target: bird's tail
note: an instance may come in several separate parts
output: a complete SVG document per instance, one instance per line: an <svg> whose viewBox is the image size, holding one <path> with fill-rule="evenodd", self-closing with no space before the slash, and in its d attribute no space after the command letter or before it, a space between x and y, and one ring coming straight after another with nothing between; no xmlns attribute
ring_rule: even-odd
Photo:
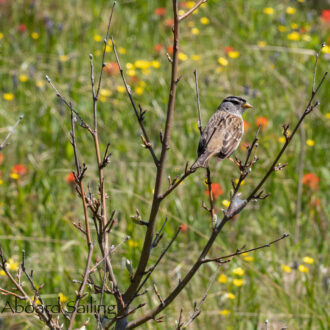
<svg viewBox="0 0 330 330"><path fill-rule="evenodd" d="M203 167L204 168L208 167L209 159L209 155L207 154L201 154L197 159L192 165L190 169L193 170L195 170L199 168L199 167Z"/></svg>

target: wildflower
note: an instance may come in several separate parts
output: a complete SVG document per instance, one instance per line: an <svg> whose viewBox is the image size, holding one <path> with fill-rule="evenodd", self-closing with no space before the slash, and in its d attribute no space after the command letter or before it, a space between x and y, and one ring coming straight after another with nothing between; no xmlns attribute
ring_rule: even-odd
<svg viewBox="0 0 330 330"><path fill-rule="evenodd" d="M169 54L173 54L173 46L169 46L167 49L167 51Z"/></svg>
<svg viewBox="0 0 330 330"><path fill-rule="evenodd" d="M112 51L112 47L110 45L106 45L105 49L106 53L108 53Z"/></svg>
<svg viewBox="0 0 330 330"><path fill-rule="evenodd" d="M16 173L21 176L23 176L27 174L27 170L28 171L26 166L21 164L18 164L14 165L12 169L12 173Z"/></svg>
<svg viewBox="0 0 330 330"><path fill-rule="evenodd" d="M201 23L201 24L205 25L209 24L209 19L206 17L201 17L200 21Z"/></svg>
<svg viewBox="0 0 330 330"><path fill-rule="evenodd" d="M148 61L142 60L138 60L136 61L135 62L135 67L139 69L146 69L150 67L150 63Z"/></svg>
<svg viewBox="0 0 330 330"><path fill-rule="evenodd" d="M161 16L165 15L166 11L166 8L160 7L161 8L156 8L154 12L156 15Z"/></svg>
<svg viewBox="0 0 330 330"><path fill-rule="evenodd" d="M266 41L259 41L258 44L259 47L262 48L266 46L267 45Z"/></svg>
<svg viewBox="0 0 330 330"><path fill-rule="evenodd" d="M127 63L126 64L126 69L131 70L129 69L134 69L135 67L135 65L129 62Z"/></svg>
<svg viewBox="0 0 330 330"><path fill-rule="evenodd" d="M219 313L220 315L225 316L229 315L230 313L230 311L228 310L220 310Z"/></svg>
<svg viewBox="0 0 330 330"><path fill-rule="evenodd" d="M24 74L20 74L22 75L19 75L19 80L24 83L25 82L29 81L28 80L28 76Z"/></svg>
<svg viewBox="0 0 330 330"><path fill-rule="evenodd" d="M102 37L101 35L94 35L93 38L96 42L101 42L103 38Z"/></svg>
<svg viewBox="0 0 330 330"><path fill-rule="evenodd" d="M218 63L223 66L227 66L228 64L228 60L227 59L223 57L219 57L218 59Z"/></svg>
<svg viewBox="0 0 330 330"><path fill-rule="evenodd" d="M118 50L119 53L122 54L126 54L126 49L122 47L119 47Z"/></svg>
<svg viewBox="0 0 330 330"><path fill-rule="evenodd" d="M66 182L68 183L72 183L75 182L75 177L73 173L74 172L70 172L67 176L66 178Z"/></svg>
<svg viewBox="0 0 330 330"><path fill-rule="evenodd" d="M308 264L313 264L314 263L314 259L310 257L306 256L303 258L303 262L307 263Z"/></svg>
<svg viewBox="0 0 330 330"><path fill-rule="evenodd" d="M298 270L303 273L308 273L309 272L309 268L303 265L299 265Z"/></svg>
<svg viewBox="0 0 330 330"><path fill-rule="evenodd" d="M233 284L238 287L241 287L243 285L244 281L243 279L233 279Z"/></svg>
<svg viewBox="0 0 330 330"><path fill-rule="evenodd" d="M285 32L287 30L286 26L282 25L279 25L277 28L279 32Z"/></svg>
<svg viewBox="0 0 330 330"><path fill-rule="evenodd" d="M3 99L7 101L12 101L14 99L14 95L11 93L4 93L3 95Z"/></svg>
<svg viewBox="0 0 330 330"><path fill-rule="evenodd" d="M281 267L283 271L287 273L291 273L292 270L290 266L283 264L282 263Z"/></svg>
<svg viewBox="0 0 330 330"><path fill-rule="evenodd" d="M231 51L227 53L229 54L228 55L229 57L234 59L239 57L240 55L241 54L237 51Z"/></svg>
<svg viewBox="0 0 330 330"><path fill-rule="evenodd" d="M60 55L59 57L59 59L61 62L65 62L68 61L69 57L68 59L68 56L63 54L64 55Z"/></svg>
<svg viewBox="0 0 330 330"><path fill-rule="evenodd" d="M36 296L32 296L31 298L32 302L33 302L37 305L41 305L41 303L40 299L35 297Z"/></svg>
<svg viewBox="0 0 330 330"><path fill-rule="evenodd" d="M232 293L230 292L229 291L226 295L227 298L231 300L235 299L236 296Z"/></svg>
<svg viewBox="0 0 330 330"><path fill-rule="evenodd" d="M193 29L192 27L191 33L194 35L198 35L199 33L199 29L195 27Z"/></svg>
<svg viewBox="0 0 330 330"><path fill-rule="evenodd" d="M292 15L296 13L296 8L292 7L287 7L286 9L286 13L290 15Z"/></svg>
<svg viewBox="0 0 330 330"><path fill-rule="evenodd" d="M111 94L111 90L103 88L101 88L100 91L100 95L105 97L109 97Z"/></svg>
<svg viewBox="0 0 330 330"><path fill-rule="evenodd" d="M307 139L306 142L307 146L313 147L315 145L315 141L311 139Z"/></svg>
<svg viewBox="0 0 330 330"><path fill-rule="evenodd" d="M185 11L182 9L181 8L178 12L179 17L180 16L184 15Z"/></svg>
<svg viewBox="0 0 330 330"><path fill-rule="evenodd" d="M236 186L238 184L239 180L240 179L236 179L235 182ZM244 185L245 181L243 179L240 184L243 185Z"/></svg>
<svg viewBox="0 0 330 330"><path fill-rule="evenodd" d="M190 9L194 7L195 4L194 1L187 1L186 4L186 8Z"/></svg>
<svg viewBox="0 0 330 330"><path fill-rule="evenodd" d="M218 282L221 283L225 283L229 280L228 279L226 275L222 273L222 275L221 273L218 279Z"/></svg>
<svg viewBox="0 0 330 330"><path fill-rule="evenodd" d="M121 86L123 85L117 87L117 91L120 93L125 93L126 89L125 86Z"/></svg>
<svg viewBox="0 0 330 330"><path fill-rule="evenodd" d="M31 33L31 35L32 39L37 40L39 37L39 33L35 32Z"/></svg>
<svg viewBox="0 0 330 330"><path fill-rule="evenodd" d="M318 188L318 184L320 180L320 178L313 173L307 173L303 176L302 181L302 183L312 189L317 190Z"/></svg>
<svg viewBox="0 0 330 330"><path fill-rule="evenodd" d="M251 256L247 256L243 258L246 262L250 262L254 260L255 259Z"/></svg>
<svg viewBox="0 0 330 330"><path fill-rule="evenodd" d="M141 87L139 86L135 88L135 93L138 95L142 95L144 91L145 90Z"/></svg>
<svg viewBox="0 0 330 330"><path fill-rule="evenodd" d="M37 82L36 80L36 85L38 88L42 88L45 84L46 83L42 80L38 80Z"/></svg>
<svg viewBox="0 0 330 330"><path fill-rule="evenodd" d="M117 62L108 62L104 67L105 72L109 75L111 76L116 75L120 73L119 64L118 66Z"/></svg>
<svg viewBox="0 0 330 330"><path fill-rule="evenodd" d="M234 48L231 46L226 46L224 49L225 53L227 53L227 54L232 51L234 51Z"/></svg>
<svg viewBox="0 0 330 330"><path fill-rule="evenodd" d="M6 266L9 270L16 271L19 267L19 263L14 261L14 259L13 258L9 258L8 262L7 262Z"/></svg>
<svg viewBox="0 0 330 330"><path fill-rule="evenodd" d="M223 206L227 208L230 206L230 201L226 200L223 200L222 203Z"/></svg>
<svg viewBox="0 0 330 330"><path fill-rule="evenodd" d="M306 34L305 33L302 37L303 40L307 42L312 40L312 37L310 35Z"/></svg>
<svg viewBox="0 0 330 330"><path fill-rule="evenodd" d="M245 120L244 121L244 131L248 130L250 126L250 123Z"/></svg>
<svg viewBox="0 0 330 330"><path fill-rule="evenodd" d="M0 40L3 39L4 36L2 32L0 32Z"/></svg>
<svg viewBox="0 0 330 330"><path fill-rule="evenodd" d="M291 22L291 28L294 30L298 29L298 24L293 22L292 24Z"/></svg>
<svg viewBox="0 0 330 330"><path fill-rule="evenodd" d="M139 243L131 239L129 240L128 241L128 246L131 247L138 247L139 244L137 244Z"/></svg>
<svg viewBox="0 0 330 330"><path fill-rule="evenodd" d="M154 50L158 52L159 52L163 49L163 45L162 44L158 44L154 46Z"/></svg>
<svg viewBox="0 0 330 330"><path fill-rule="evenodd" d="M188 227L186 224L182 224L180 227L180 231L182 232L186 232L188 228Z"/></svg>
<svg viewBox="0 0 330 330"><path fill-rule="evenodd" d="M144 75L149 75L150 74L150 70L148 69L143 69L142 72Z"/></svg>
<svg viewBox="0 0 330 330"><path fill-rule="evenodd" d="M194 61L199 61L201 58L201 56L197 55L191 55L191 59Z"/></svg>
<svg viewBox="0 0 330 330"><path fill-rule="evenodd" d="M330 9L324 9L322 12L321 17L322 21L329 23L330 21Z"/></svg>
<svg viewBox="0 0 330 330"><path fill-rule="evenodd" d="M289 34L288 33L287 38L292 41L296 41L300 40L300 34L297 32L293 32Z"/></svg>
<svg viewBox="0 0 330 330"><path fill-rule="evenodd" d="M182 61L186 61L188 57L187 56L187 55L182 52L179 52L178 57L178 59Z"/></svg>
<svg viewBox="0 0 330 330"><path fill-rule="evenodd" d="M257 118L256 124L257 126L261 126L262 129L266 129L268 125L268 119L265 117L260 116L260 117Z"/></svg>
<svg viewBox="0 0 330 330"><path fill-rule="evenodd" d="M328 113L325 114L326 119L330 119L330 112Z"/></svg>
<svg viewBox="0 0 330 330"><path fill-rule="evenodd" d="M174 23L174 20L171 18L169 18L164 21L165 26L170 27L172 27Z"/></svg>
<svg viewBox="0 0 330 330"><path fill-rule="evenodd" d="M0 270L0 276L5 276L6 274L4 270Z"/></svg>
<svg viewBox="0 0 330 330"><path fill-rule="evenodd" d="M263 12L268 15L273 15L275 12L273 8L271 7L268 7L264 8Z"/></svg>
<svg viewBox="0 0 330 330"><path fill-rule="evenodd" d="M278 140L280 143L285 143L286 140L285 137L281 136L283 137L279 137Z"/></svg>
<svg viewBox="0 0 330 330"><path fill-rule="evenodd" d="M224 192L220 184L218 183L212 183L211 185L211 189L214 200L215 199L223 194ZM206 190L205 193L207 195L209 195L209 190Z"/></svg>
<svg viewBox="0 0 330 330"><path fill-rule="evenodd" d="M158 69L161 65L159 61L155 60L154 59L151 63L152 67L156 69Z"/></svg>
<svg viewBox="0 0 330 330"><path fill-rule="evenodd" d="M330 53L330 46L327 45L323 47L322 50L323 53Z"/></svg>
<svg viewBox="0 0 330 330"><path fill-rule="evenodd" d="M237 267L239 268L235 268L233 271L233 273L234 275L243 276L245 272L241 267Z"/></svg>
<svg viewBox="0 0 330 330"><path fill-rule="evenodd" d="M27 28L25 24L20 24L18 28L19 32L23 33L24 32L28 29Z"/></svg>
<svg viewBox="0 0 330 330"><path fill-rule="evenodd" d="M68 299L68 297L66 297L61 291L58 295L59 299L61 303L65 303Z"/></svg>
<svg viewBox="0 0 330 330"><path fill-rule="evenodd" d="M19 179L19 175L16 173L11 173L10 176L10 178L15 179L13 180L18 180Z"/></svg>

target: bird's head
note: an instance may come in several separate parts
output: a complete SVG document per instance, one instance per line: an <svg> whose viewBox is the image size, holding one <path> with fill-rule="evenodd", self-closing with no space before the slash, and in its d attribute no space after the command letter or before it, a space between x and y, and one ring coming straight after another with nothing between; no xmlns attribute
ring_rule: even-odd
<svg viewBox="0 0 330 330"><path fill-rule="evenodd" d="M225 98L220 106L220 108L222 108L230 112L235 113L243 114L245 110L252 107L246 100L240 97L234 96L230 96Z"/></svg>

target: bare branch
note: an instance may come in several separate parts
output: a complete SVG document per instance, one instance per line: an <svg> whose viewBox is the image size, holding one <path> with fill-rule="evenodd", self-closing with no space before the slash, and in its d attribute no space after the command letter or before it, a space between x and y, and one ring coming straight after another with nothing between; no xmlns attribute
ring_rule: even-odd
<svg viewBox="0 0 330 330"><path fill-rule="evenodd" d="M207 2L207 0L199 0L194 6L181 16L179 17L179 21L181 21L185 19L191 15L200 5Z"/></svg>
<svg viewBox="0 0 330 330"><path fill-rule="evenodd" d="M202 135L202 123L200 107L200 100L199 93L198 82L197 71L195 68L194 73L195 80L196 94L197 100L198 118L198 128L200 132L200 135Z"/></svg>
<svg viewBox="0 0 330 330"><path fill-rule="evenodd" d="M20 115L19 119L17 121L14 125L14 126L10 128L8 133L4 140L3 141L0 146L0 151L2 150L8 145L7 142L11 136L15 131L17 127L24 117L24 115Z"/></svg>

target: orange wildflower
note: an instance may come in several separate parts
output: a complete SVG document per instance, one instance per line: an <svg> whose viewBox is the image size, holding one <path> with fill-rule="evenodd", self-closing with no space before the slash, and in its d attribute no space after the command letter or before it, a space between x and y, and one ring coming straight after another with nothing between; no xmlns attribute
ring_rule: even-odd
<svg viewBox="0 0 330 330"><path fill-rule="evenodd" d="M261 117L263 116L259 117L258 116L256 123L257 126L261 125L262 130L263 129L266 129L268 125L268 119L265 117Z"/></svg>
<svg viewBox="0 0 330 330"><path fill-rule="evenodd" d="M320 180L320 178L313 173L307 173L303 176L302 183L305 185L314 190L317 190L319 188L318 184Z"/></svg>
<svg viewBox="0 0 330 330"><path fill-rule="evenodd" d="M188 230L188 226L186 224L182 224L180 227L180 231L182 232L186 232Z"/></svg>
<svg viewBox="0 0 330 330"><path fill-rule="evenodd" d="M110 62L106 63L106 64L104 68L105 72L109 75L116 75L120 73L119 67L117 63L115 62Z"/></svg>
<svg viewBox="0 0 330 330"><path fill-rule="evenodd" d="M174 24L174 19L170 18L166 19L164 22L165 26L170 27L172 27Z"/></svg>
<svg viewBox="0 0 330 330"><path fill-rule="evenodd" d="M231 46L226 46L224 49L226 53L228 53L234 51L234 48Z"/></svg>
<svg viewBox="0 0 330 330"><path fill-rule="evenodd" d="M167 51L169 54L173 54L173 46L169 46L167 49Z"/></svg>
<svg viewBox="0 0 330 330"><path fill-rule="evenodd" d="M244 131L248 130L250 126L250 123L245 120L244 121Z"/></svg>
<svg viewBox="0 0 330 330"><path fill-rule="evenodd" d="M156 8L154 12L156 15L161 16L165 15L166 11L166 8L160 7L161 8Z"/></svg>
<svg viewBox="0 0 330 330"><path fill-rule="evenodd" d="M162 44L158 44L154 46L154 50L157 52L159 52L163 49L163 45Z"/></svg>
<svg viewBox="0 0 330 330"><path fill-rule="evenodd" d="M68 183L72 183L75 182L75 178L73 172L72 172L68 174L66 178L66 182Z"/></svg>
<svg viewBox="0 0 330 330"><path fill-rule="evenodd" d="M15 173L21 176L22 176L26 175L28 171L26 166L21 164L17 164L15 165L14 165L12 169L12 173Z"/></svg>
<svg viewBox="0 0 330 330"><path fill-rule="evenodd" d="M212 183L211 185L211 189L214 200L215 199L223 194L224 192L220 184L218 183ZM206 195L209 195L209 191L208 188L205 192Z"/></svg>

